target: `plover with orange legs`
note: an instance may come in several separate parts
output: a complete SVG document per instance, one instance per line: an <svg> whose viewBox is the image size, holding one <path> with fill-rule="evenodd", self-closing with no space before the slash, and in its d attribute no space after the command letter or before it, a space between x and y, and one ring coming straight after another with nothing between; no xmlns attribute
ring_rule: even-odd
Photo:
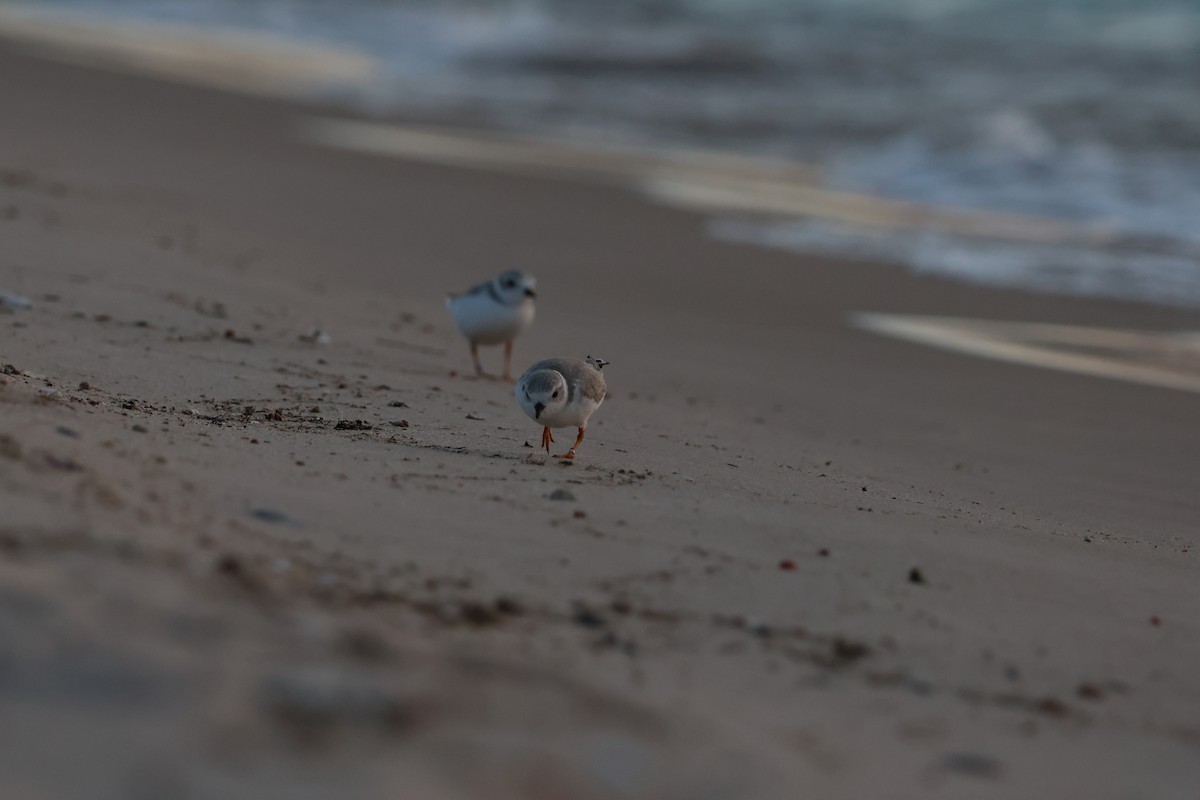
<svg viewBox="0 0 1200 800"><path fill-rule="evenodd" d="M584 438L588 420L604 400L607 386L601 370L608 362L588 356L586 360L559 358L546 359L533 364L516 383L515 396L522 410L532 419L543 426L542 445L548 454L553 441L552 428L576 427L578 432L575 442L567 452L553 457L572 460Z"/></svg>
<svg viewBox="0 0 1200 800"><path fill-rule="evenodd" d="M459 331L469 342L472 359L477 373L481 377L485 375L478 353L478 346L504 344L505 349L502 379L511 380L511 363L513 340L533 323L535 311L534 304L536 279L517 270L509 270L489 281L475 286L463 293L448 295L445 302Z"/></svg>

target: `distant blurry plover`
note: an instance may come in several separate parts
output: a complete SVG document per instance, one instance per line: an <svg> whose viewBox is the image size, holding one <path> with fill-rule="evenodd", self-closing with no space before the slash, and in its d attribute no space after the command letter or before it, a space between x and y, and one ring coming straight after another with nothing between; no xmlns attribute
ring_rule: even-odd
<svg viewBox="0 0 1200 800"><path fill-rule="evenodd" d="M472 358L478 375L485 375L478 354L478 346L505 343L505 355L502 379L511 380L510 374L513 339L531 324L534 317L535 279L517 270L510 270L461 294L447 296L445 302L459 330L469 343Z"/></svg>
<svg viewBox="0 0 1200 800"><path fill-rule="evenodd" d="M570 450L558 457L571 460L584 438L588 420L605 399L606 383L601 371L608 362L588 356L585 362L575 359L553 358L540 361L532 365L517 382L515 393L518 403L528 416L543 426L542 445L548 453L553 439L551 428L578 427L578 436Z"/></svg>

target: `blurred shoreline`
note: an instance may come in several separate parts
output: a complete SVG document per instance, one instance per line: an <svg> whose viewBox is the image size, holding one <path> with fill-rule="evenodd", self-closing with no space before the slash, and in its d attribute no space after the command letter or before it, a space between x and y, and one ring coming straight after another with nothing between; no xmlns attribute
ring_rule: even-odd
<svg viewBox="0 0 1200 800"><path fill-rule="evenodd" d="M647 180L645 190L665 201L712 208L712 236L770 248L867 260L996 287L1200 307L1200 243L1192 223L1200 212L1200 164L1185 146L1191 124L1200 133L1200 112L1187 92L1188 48L1153 48L1156 28L1139 27L1133 7L1089 14L1065 1L1045 6L1051 24L1019 48L995 22L991 0L974 0L944 19L915 3L850 12L813 0L810 17L777 17L751 2L741 25L721 25L723 5L678 8L679 20L628 24L638 0L617 4L608 15L567 7L405 3L372 9L350 3L338 15L301 0L245 4L62 0L0 7L0 29L68 57L232 89L334 103L355 113L471 134L531 138L604 155L702 152L762 162L764 185L746 187ZM887 31L916 38L910 85L888 77L888 60L913 56L889 52ZM954 37L979 42L996 72L955 54ZM809 173L800 187L771 173L772 165ZM755 139L722 133L723 125L760 130ZM1004 74L1017 66L1028 75L1010 86ZM1096 98L1094 85L1111 81L1114 93ZM1014 100L1021 88L1029 88L1028 108ZM786 43L815 51L801 59Z"/></svg>

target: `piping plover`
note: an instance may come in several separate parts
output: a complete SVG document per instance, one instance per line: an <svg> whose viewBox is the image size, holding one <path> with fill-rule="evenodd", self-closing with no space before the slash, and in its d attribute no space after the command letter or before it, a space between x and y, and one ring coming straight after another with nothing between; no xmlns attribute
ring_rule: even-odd
<svg viewBox="0 0 1200 800"><path fill-rule="evenodd" d="M517 270L509 270L487 282L475 286L463 293L447 295L445 302L457 327L470 344L471 355L478 375L483 376L484 372L478 353L478 346L505 343L503 379L511 380L510 374L513 339L531 324L534 317L535 279Z"/></svg>
<svg viewBox="0 0 1200 800"><path fill-rule="evenodd" d="M543 425L542 444L548 454L553 440L551 428L578 427L577 439L570 449L556 458L572 459L584 438L588 420L605 399L606 383L601 371L608 362L588 356L586 360L559 358L546 359L533 364L518 380L514 394L522 410L535 421Z"/></svg>

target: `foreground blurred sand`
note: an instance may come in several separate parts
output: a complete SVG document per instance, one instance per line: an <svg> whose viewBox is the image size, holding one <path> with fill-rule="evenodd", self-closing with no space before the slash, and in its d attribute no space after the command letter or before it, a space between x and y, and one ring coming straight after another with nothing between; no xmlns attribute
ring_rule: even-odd
<svg viewBox="0 0 1200 800"><path fill-rule="evenodd" d="M0 287L32 298L34 309L1 316L0 362L13 365L0 386L0 770L8 797L743 798L817 796L1191 797L1200 775L1200 646L1194 542L1200 502L1195 395L972 359L877 337L845 324L852 312L916 313L1149 329L1200 327L1197 313L976 290L873 266L800 258L708 241L699 215L653 206L618 188L366 157L304 144L296 134L301 108L43 62L0 49ZM517 364L548 354L604 355L612 392L574 466L553 464L522 444L538 435L511 403L508 386L463 378L469 359L445 319L439 295L510 264L540 276L539 323L518 345ZM299 340L318 325L334 337L327 347Z"/></svg>

